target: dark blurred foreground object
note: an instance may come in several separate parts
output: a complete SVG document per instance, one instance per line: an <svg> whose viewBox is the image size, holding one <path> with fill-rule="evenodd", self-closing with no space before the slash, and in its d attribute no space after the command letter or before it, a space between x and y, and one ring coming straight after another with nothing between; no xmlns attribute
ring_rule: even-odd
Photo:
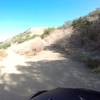
<svg viewBox="0 0 100 100"><path fill-rule="evenodd" d="M59 88L52 90L48 91L42 90L44 91L41 91L32 96L29 100L100 100L100 92L99 91L95 91L86 89L79 89L65 88Z"/></svg>

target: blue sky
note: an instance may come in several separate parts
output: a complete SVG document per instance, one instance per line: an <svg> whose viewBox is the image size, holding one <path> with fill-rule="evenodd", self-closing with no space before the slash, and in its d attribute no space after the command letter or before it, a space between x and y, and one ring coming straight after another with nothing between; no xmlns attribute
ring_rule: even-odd
<svg viewBox="0 0 100 100"><path fill-rule="evenodd" d="M13 35L24 31L31 27L48 26L57 26L62 25L65 21L74 19L80 16L82 16L87 14L91 11L96 9L94 8L99 8L100 6L100 0L0 0L0 39L6 38Z"/></svg>

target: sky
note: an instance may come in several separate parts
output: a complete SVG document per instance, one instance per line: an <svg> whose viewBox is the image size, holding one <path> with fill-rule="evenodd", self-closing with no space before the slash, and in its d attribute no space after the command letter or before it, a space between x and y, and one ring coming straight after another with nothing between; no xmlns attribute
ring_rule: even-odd
<svg viewBox="0 0 100 100"><path fill-rule="evenodd" d="M32 27L46 27L59 26L63 24L66 21L75 19L81 16L87 15L90 12L96 9L96 8L100 8L100 0L0 0L0 40L3 40L16 34L23 32L29 28Z"/></svg>

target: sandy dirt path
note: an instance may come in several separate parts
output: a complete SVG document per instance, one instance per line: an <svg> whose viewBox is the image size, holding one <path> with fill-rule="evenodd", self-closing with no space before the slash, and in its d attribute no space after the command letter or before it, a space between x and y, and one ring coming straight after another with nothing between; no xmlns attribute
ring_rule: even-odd
<svg viewBox="0 0 100 100"><path fill-rule="evenodd" d="M84 88L88 88L98 90L100 90L100 76L94 74L81 63L80 62L72 61L71 59L63 57L60 53L49 50L47 50L40 52L38 55L30 58L26 58L22 56L16 54L12 51L8 51L9 53L8 57L3 60L5 61L0 62L1 67L0 70L0 100L27 100L31 94L43 89L52 89L58 87L70 87L77 88L75 87Z"/></svg>
<svg viewBox="0 0 100 100"><path fill-rule="evenodd" d="M98 90L100 91L100 75L93 73L82 63L74 61L69 58L65 57L59 52L56 52L60 50L54 50L54 48L50 48L52 49L48 49L41 52L37 55L30 58L27 58L23 56L21 56L12 51L12 49L8 49L7 51L8 55L4 60L0 62L0 100L26 100L34 93L43 89L51 89L59 87L84 88L86 88ZM49 44L53 44L51 40ZM55 38L54 36L51 37ZM57 33L58 35L58 32ZM61 33L62 35L62 32Z"/></svg>

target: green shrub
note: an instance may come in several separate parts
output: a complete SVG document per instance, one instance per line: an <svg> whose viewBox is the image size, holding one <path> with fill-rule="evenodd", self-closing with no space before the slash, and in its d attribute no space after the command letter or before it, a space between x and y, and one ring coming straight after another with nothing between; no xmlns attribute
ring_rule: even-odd
<svg viewBox="0 0 100 100"><path fill-rule="evenodd" d="M57 28L60 29L66 29L71 27L72 25L72 21L67 21L61 26Z"/></svg>
<svg viewBox="0 0 100 100"><path fill-rule="evenodd" d="M8 49L6 48L10 47L11 44L9 43L4 43L0 44L0 49Z"/></svg>
<svg viewBox="0 0 100 100"><path fill-rule="evenodd" d="M74 27L74 32L72 32L76 34L72 34L72 39L70 40L74 40L73 44L76 45L74 44L81 43L77 45L80 45L80 47L84 47L88 49L94 50L95 48L99 50L100 50L100 9L97 10L86 16L82 17L80 17L80 18L73 21L72 23L73 29Z"/></svg>
<svg viewBox="0 0 100 100"><path fill-rule="evenodd" d="M14 43L18 42L16 43L21 43L28 40L32 39L38 36L39 35L35 35L31 36L30 34L20 34L18 35L14 37L13 36L12 42Z"/></svg>
<svg viewBox="0 0 100 100"><path fill-rule="evenodd" d="M54 28L48 28L48 30L47 28L41 36L41 38L45 38L47 36L53 31L54 31Z"/></svg>
<svg viewBox="0 0 100 100"><path fill-rule="evenodd" d="M100 67L100 57L95 57L97 56L93 57L95 56L90 56L89 54L85 53L81 54L80 55L80 61L84 62L88 67L92 69L96 69L96 68Z"/></svg>
<svg viewBox="0 0 100 100"><path fill-rule="evenodd" d="M84 28L88 28L89 26L90 24L91 26L91 22L87 20L88 19L84 17L80 17L79 19L73 21L72 24L73 28L78 29Z"/></svg>
<svg viewBox="0 0 100 100"><path fill-rule="evenodd" d="M96 68L100 67L100 59L95 59L92 58L88 59L86 64L87 64L88 67L93 69Z"/></svg>

